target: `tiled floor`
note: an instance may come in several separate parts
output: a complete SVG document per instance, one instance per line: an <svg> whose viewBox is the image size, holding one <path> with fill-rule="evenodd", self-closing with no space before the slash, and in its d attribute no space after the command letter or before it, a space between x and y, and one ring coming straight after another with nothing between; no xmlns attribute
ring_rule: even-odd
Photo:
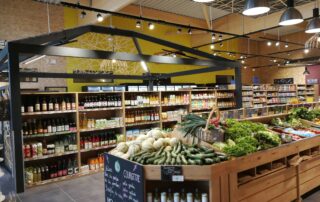
<svg viewBox="0 0 320 202"><path fill-rule="evenodd" d="M90 202L104 202L104 186L103 173L97 173L99 174L90 175L83 177L71 180L55 183L26 190L26 192L18 195L17 201L28 202ZM312 192L305 196L303 202L320 202L320 189L319 189Z"/></svg>

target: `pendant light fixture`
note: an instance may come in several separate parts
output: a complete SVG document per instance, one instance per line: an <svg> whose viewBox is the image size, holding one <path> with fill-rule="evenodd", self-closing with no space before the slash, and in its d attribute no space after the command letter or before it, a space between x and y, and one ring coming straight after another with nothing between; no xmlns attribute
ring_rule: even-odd
<svg viewBox="0 0 320 202"><path fill-rule="evenodd" d="M294 7L294 0L288 0L287 3L287 8L283 14L282 15L280 19L279 25L284 26L286 26L298 24L304 21L304 20L301 13L296 9Z"/></svg>
<svg viewBox="0 0 320 202"><path fill-rule="evenodd" d="M303 75L310 75L310 73L307 67L305 67L305 72L304 70Z"/></svg>
<svg viewBox="0 0 320 202"><path fill-rule="evenodd" d="M266 13L270 11L270 8L268 6L267 0L246 0L245 3L244 8L244 12L243 10L242 14L248 16L253 16L260 15Z"/></svg>
<svg viewBox="0 0 320 202"><path fill-rule="evenodd" d="M319 12L319 8L314 8L313 11L313 17L310 21L307 26L307 28L305 32L308 33L319 33L320 31L320 25Z"/></svg>

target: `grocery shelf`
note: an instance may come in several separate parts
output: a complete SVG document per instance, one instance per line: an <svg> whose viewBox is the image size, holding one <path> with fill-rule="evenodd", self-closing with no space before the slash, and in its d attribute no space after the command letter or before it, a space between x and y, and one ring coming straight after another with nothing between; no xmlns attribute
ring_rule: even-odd
<svg viewBox="0 0 320 202"><path fill-rule="evenodd" d="M150 105L146 106L125 106L126 109L132 109L147 108L151 108L160 107L160 105Z"/></svg>
<svg viewBox="0 0 320 202"><path fill-rule="evenodd" d="M79 112L86 112L95 111L93 112L100 111L110 111L117 110L121 110L124 108L122 107L113 107L109 108L101 108L87 109L79 109Z"/></svg>
<svg viewBox="0 0 320 202"><path fill-rule="evenodd" d="M177 122L179 121L177 120L162 120L162 123Z"/></svg>
<svg viewBox="0 0 320 202"><path fill-rule="evenodd" d="M190 103L187 103L183 104L163 104L160 106L164 107L177 106L186 106L190 105Z"/></svg>
<svg viewBox="0 0 320 202"><path fill-rule="evenodd" d="M25 136L22 138L27 139L35 138L44 137L56 136L63 135L74 134L78 132L76 131L63 131L65 132L50 133L43 134L31 135Z"/></svg>
<svg viewBox="0 0 320 202"><path fill-rule="evenodd" d="M75 113L76 113L76 110L66 110L64 111L52 111L36 112L28 112L22 113L22 116L30 116L41 115L45 115L60 114Z"/></svg>
<svg viewBox="0 0 320 202"><path fill-rule="evenodd" d="M87 149L81 149L80 152L84 152L95 151L99 150L108 149L114 148L117 146L115 145L105 145L107 146L98 147Z"/></svg>
<svg viewBox="0 0 320 202"><path fill-rule="evenodd" d="M160 121L151 121L153 122L148 122L138 123L130 124L126 124L126 127L138 126L143 125L150 125L160 123Z"/></svg>
<svg viewBox="0 0 320 202"><path fill-rule="evenodd" d="M78 151L69 151L71 152L66 152L59 154L46 155L37 157L25 158L24 160L25 162L39 160L47 159L57 157L69 155L78 153Z"/></svg>
<svg viewBox="0 0 320 202"><path fill-rule="evenodd" d="M122 128L125 126L116 126L114 127L100 128L96 128L84 129L80 129L79 132L89 132L100 131L114 129Z"/></svg>

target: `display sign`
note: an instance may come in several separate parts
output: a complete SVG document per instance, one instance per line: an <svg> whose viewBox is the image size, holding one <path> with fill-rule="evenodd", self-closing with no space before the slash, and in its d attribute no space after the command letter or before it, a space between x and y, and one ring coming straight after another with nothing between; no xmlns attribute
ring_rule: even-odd
<svg viewBox="0 0 320 202"><path fill-rule="evenodd" d="M148 91L148 86L139 86L139 90L140 92L144 92Z"/></svg>
<svg viewBox="0 0 320 202"><path fill-rule="evenodd" d="M143 168L141 165L122 159L106 153L105 156L105 169L104 173L105 181L105 194L106 202L119 202L123 201L130 202L140 202L144 201L144 175Z"/></svg>
<svg viewBox="0 0 320 202"><path fill-rule="evenodd" d="M180 166L161 166L161 180L163 181L167 181L180 182L184 181L184 177L182 171L182 167Z"/></svg>
<svg viewBox="0 0 320 202"><path fill-rule="evenodd" d="M274 84L293 84L294 83L294 79L292 78L283 78L281 79L274 79Z"/></svg>

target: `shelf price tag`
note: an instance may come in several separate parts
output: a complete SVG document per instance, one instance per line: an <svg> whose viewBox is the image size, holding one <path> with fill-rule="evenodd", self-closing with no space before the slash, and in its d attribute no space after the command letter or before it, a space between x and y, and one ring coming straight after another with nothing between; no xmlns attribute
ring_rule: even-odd
<svg viewBox="0 0 320 202"><path fill-rule="evenodd" d="M185 181L184 180L183 172L182 171L182 167L180 166L161 166L161 180L164 181L181 182Z"/></svg>

